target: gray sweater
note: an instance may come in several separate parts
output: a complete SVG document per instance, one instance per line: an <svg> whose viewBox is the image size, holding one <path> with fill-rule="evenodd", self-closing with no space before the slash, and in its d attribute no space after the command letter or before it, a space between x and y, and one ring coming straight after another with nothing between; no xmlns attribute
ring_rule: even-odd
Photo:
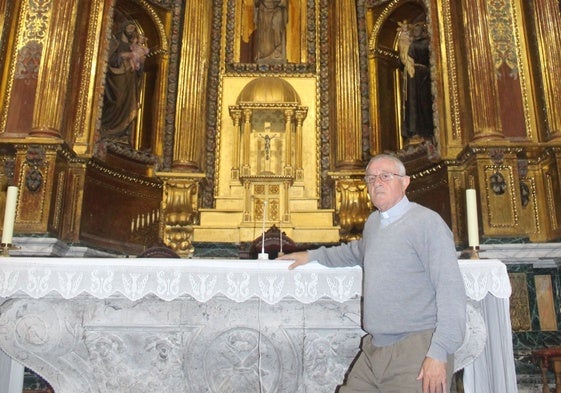
<svg viewBox="0 0 561 393"><path fill-rule="evenodd" d="M363 323L365 331L371 334L375 345L384 346L398 341L411 333L431 329L435 330L427 356L446 362L447 356L452 354L462 345L466 323L466 293L459 267L452 234L447 225L437 213L418 204L405 201L408 209L397 220L382 228L380 211L372 213L365 224L362 239L338 246L309 251L309 258L330 267L360 265L363 269Z"/></svg>

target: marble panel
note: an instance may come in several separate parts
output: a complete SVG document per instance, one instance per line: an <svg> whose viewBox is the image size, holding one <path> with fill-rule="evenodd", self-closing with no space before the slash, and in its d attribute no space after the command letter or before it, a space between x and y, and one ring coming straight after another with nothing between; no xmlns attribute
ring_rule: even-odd
<svg viewBox="0 0 561 393"><path fill-rule="evenodd" d="M356 354L363 332L360 327L360 301L358 297L342 303L324 298L308 305L288 298L272 305L255 297L244 302L236 302L218 295L203 304L189 297L166 301L149 295L137 301L117 297L102 299L85 296L68 300L53 296L41 299L11 298L0 305L0 343L12 357L23 362L50 383L57 393L96 392L153 392L157 391L226 393L267 392L331 392L342 382L345 373Z"/></svg>

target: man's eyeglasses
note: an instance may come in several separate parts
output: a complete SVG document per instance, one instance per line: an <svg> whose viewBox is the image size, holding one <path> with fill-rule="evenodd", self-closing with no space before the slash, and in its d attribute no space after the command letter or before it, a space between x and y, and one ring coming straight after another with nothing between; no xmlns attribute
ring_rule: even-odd
<svg viewBox="0 0 561 393"><path fill-rule="evenodd" d="M374 184L378 178L381 182L387 182L391 181L394 177L395 176L402 177L405 175L401 175L394 173L383 172L383 173L376 175L367 175L364 177L364 181L368 184Z"/></svg>

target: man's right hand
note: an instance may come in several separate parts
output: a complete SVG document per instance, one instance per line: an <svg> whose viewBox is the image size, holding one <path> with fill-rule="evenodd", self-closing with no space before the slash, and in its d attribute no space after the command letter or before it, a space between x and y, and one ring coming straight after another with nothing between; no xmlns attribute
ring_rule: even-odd
<svg viewBox="0 0 561 393"><path fill-rule="evenodd" d="M292 270L298 266L303 265L309 262L308 256L308 252L306 251L301 251L280 256L275 259L280 260L294 260L294 261L287 269Z"/></svg>

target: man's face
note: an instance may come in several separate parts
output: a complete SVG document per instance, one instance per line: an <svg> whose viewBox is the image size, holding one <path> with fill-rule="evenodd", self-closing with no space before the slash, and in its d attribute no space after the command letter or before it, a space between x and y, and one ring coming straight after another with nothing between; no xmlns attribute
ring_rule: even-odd
<svg viewBox="0 0 561 393"><path fill-rule="evenodd" d="M136 28L134 24L128 24L125 28L124 32L127 38L131 39L132 38L135 36Z"/></svg>
<svg viewBox="0 0 561 393"><path fill-rule="evenodd" d="M383 182L379 177L373 182L366 183L371 200L375 207L381 211L385 211L389 209L399 202L405 194L405 191L409 184L410 180L409 176L400 176L394 175L392 179ZM367 177L384 173L396 174L398 170L394 162L387 159L381 159L371 163L367 168L365 176Z"/></svg>

